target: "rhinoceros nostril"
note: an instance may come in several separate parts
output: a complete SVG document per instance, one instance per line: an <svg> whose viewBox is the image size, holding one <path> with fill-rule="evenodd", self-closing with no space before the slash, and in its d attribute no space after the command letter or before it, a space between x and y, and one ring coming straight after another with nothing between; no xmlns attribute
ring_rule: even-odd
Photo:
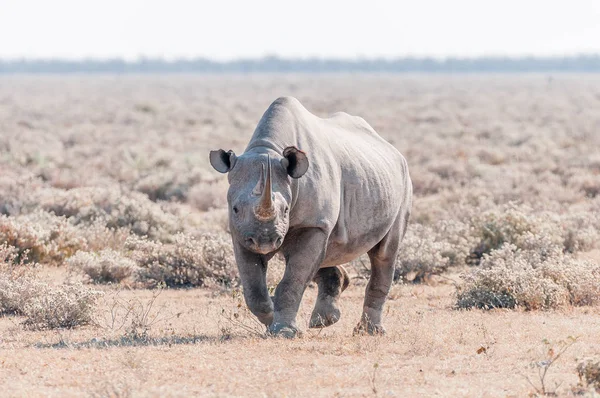
<svg viewBox="0 0 600 398"><path fill-rule="evenodd" d="M247 245L252 246L257 246L257 242L256 242L255 238L251 237L247 237L245 240Z"/></svg>

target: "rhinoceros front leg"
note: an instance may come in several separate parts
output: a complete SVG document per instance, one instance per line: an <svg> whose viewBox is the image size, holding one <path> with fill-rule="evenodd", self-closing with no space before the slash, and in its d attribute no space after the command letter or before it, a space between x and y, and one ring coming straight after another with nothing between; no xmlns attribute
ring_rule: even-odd
<svg viewBox="0 0 600 398"><path fill-rule="evenodd" d="M283 277L276 289L274 299L274 319L269 328L270 333L290 338L295 337L299 331L296 321L297 314L303 294L308 284L313 278L324 258L328 236L320 229L312 228L298 232L287 238L290 243L284 243L285 246L283 250L286 258L286 269Z"/></svg>
<svg viewBox="0 0 600 398"><path fill-rule="evenodd" d="M234 251L242 285L245 301L251 312L264 324L269 327L273 320L273 303L269 295L266 280L267 263L264 256L251 252L234 242Z"/></svg>
<svg viewBox="0 0 600 398"><path fill-rule="evenodd" d="M340 318L341 314L338 305L338 301L340 294L349 286L349 277L345 269L340 265L335 267L328 267L319 269L314 279L318 286L318 292L317 301L313 310L309 326L312 328L321 328L329 326L337 322Z"/></svg>

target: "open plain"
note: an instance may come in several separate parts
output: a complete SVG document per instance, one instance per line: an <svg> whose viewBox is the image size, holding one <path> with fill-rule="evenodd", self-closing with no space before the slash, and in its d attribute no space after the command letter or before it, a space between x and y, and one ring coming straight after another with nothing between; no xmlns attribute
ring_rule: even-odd
<svg viewBox="0 0 600 398"><path fill-rule="evenodd" d="M593 75L281 75L7 76L0 77L0 384L3 396L93 396L97 397L178 396L471 396L592 395L600 390L600 77ZM369 262L362 258L347 265L353 280L341 299L342 320L323 330L306 328L317 289L308 287L298 318L304 334L295 340L269 338L242 301L228 230L225 176L214 171L208 163L208 150L222 148L242 153L260 117L275 97L294 95L313 113L324 117L341 110L362 117L403 153L409 164L415 195L411 222L397 264L397 284L393 286L385 313L386 337L352 336L352 329L359 319ZM277 258L269 270L269 285L274 287L282 274L283 262Z"/></svg>

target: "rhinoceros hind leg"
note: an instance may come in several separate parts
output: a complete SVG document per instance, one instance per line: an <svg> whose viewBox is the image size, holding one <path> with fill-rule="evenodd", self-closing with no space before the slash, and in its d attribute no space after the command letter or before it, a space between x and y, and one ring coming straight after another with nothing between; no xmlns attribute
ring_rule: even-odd
<svg viewBox="0 0 600 398"><path fill-rule="evenodd" d="M399 251L400 243L404 235L409 214L410 213L406 212L397 217L391 229L381 241L368 252L371 264L371 276L366 288L362 317L354 330L354 334L361 334L380 335L385 334L385 330L382 324L382 316L383 308L393 280L396 259Z"/></svg>
<svg viewBox="0 0 600 398"><path fill-rule="evenodd" d="M335 267L329 267L320 269L313 280L318 284L318 294L317 301L313 310L309 325L310 328L321 328L329 326L337 322L340 318L341 314L338 305L338 301L340 294L349 286L349 277L345 269L340 265Z"/></svg>

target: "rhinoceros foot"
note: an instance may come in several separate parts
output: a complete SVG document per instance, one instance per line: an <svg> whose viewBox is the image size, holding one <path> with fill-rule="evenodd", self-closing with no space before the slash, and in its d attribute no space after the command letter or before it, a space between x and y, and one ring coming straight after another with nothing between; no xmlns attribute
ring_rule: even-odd
<svg viewBox="0 0 600 398"><path fill-rule="evenodd" d="M334 324L340 319L341 313L339 309L334 300L320 300L315 308L312 313L309 325L310 328L323 328Z"/></svg>
<svg viewBox="0 0 600 398"><path fill-rule="evenodd" d="M300 337L302 334L300 330L294 325L279 323L274 323L269 326L268 330L268 334L275 337L282 337L291 339L296 337Z"/></svg>
<svg viewBox="0 0 600 398"><path fill-rule="evenodd" d="M381 336L386 334L385 328L381 324L377 325L367 320L361 320L354 329L353 334L354 336L361 335Z"/></svg>

